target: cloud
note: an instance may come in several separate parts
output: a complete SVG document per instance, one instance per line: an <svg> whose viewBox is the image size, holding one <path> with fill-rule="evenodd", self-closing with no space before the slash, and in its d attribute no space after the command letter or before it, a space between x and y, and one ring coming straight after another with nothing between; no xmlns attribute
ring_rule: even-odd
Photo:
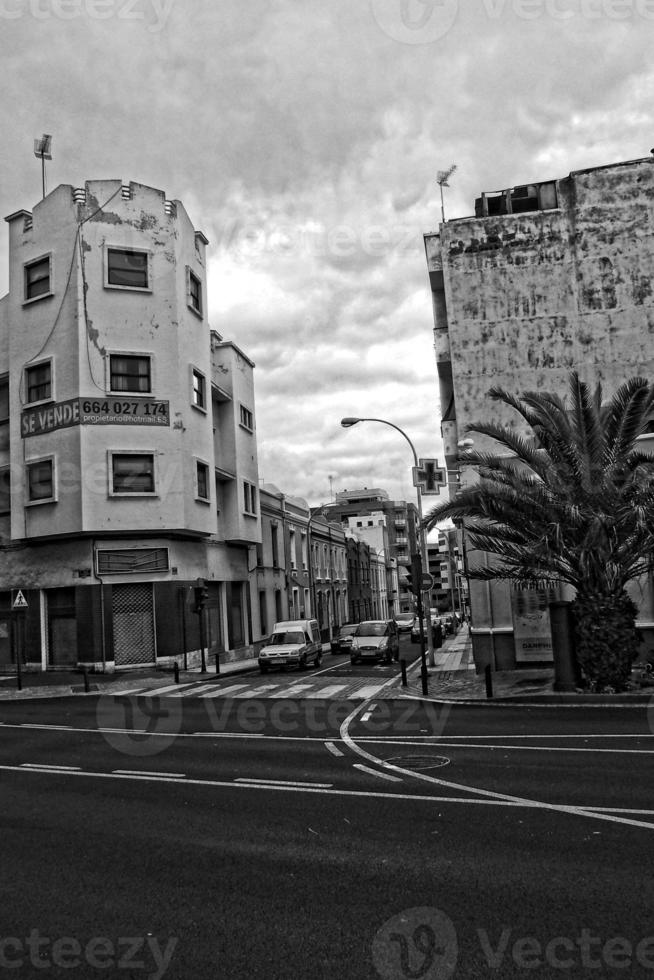
<svg viewBox="0 0 654 980"><path fill-rule="evenodd" d="M628 16L618 21L605 2L520 4L517 0L446 3L440 22L415 16L429 6L410 1L411 20L403 25L400 1L236 0L176 2L155 32L151 0L115 1L109 19L34 17L24 2L20 18L3 19L0 34L3 91L0 193L6 214L33 205L40 195L40 169L32 154L32 139L46 131L54 134L48 186L113 176L149 183L183 202L192 220L209 238L209 316L211 325L254 359L261 476L312 503L327 499L331 488L377 485L412 498L410 447L389 427L364 424L346 432L338 424L345 413L387 418L407 430L421 456L441 454L436 370L432 346L432 314L422 237L442 220L436 173L456 162L458 168L444 193L446 217L471 214L479 192L565 175L574 169L647 155L652 144L654 79L649 52L654 24L638 14L638 4L621 4ZM0 275L6 287L6 242L0 248ZM129 19L128 7L145 16Z"/></svg>

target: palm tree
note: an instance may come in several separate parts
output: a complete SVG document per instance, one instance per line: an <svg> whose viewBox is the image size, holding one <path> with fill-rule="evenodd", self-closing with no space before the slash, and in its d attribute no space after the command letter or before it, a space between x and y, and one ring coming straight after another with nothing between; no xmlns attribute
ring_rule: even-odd
<svg viewBox="0 0 654 980"><path fill-rule="evenodd" d="M654 557L654 457L637 449L636 438L645 432L654 408L654 387L638 376L627 380L605 406L599 382L593 393L574 371L570 376L570 403L553 393L529 391L516 398L501 387L491 389L489 397L517 411L532 430L530 435L522 438L513 427L483 420L470 424L466 430L489 437L499 443L501 453L466 451L460 462L476 466L481 481L464 489L452 500L435 507L424 520L430 530L446 518L463 519L471 546L497 558L485 568L470 568L471 578L509 580L523 587L569 585L576 591L572 611L577 659L584 685L592 690L622 689L629 677L639 640L635 624L637 608L625 590L628 583L651 571Z"/></svg>

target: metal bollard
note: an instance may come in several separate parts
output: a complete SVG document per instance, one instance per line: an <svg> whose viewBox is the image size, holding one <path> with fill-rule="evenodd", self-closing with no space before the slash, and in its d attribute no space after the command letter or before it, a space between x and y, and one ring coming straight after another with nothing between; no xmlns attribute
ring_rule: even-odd
<svg viewBox="0 0 654 980"><path fill-rule="evenodd" d="M402 687L406 687L408 683L407 678L407 669L405 660L401 660L400 664L401 668L402 682Z"/></svg>
<svg viewBox="0 0 654 980"><path fill-rule="evenodd" d="M179 666L176 660L174 663L174 682L175 684L179 684Z"/></svg>
<svg viewBox="0 0 654 980"><path fill-rule="evenodd" d="M490 664L485 666L485 677L486 695L487 699L493 699L493 693L492 669Z"/></svg>

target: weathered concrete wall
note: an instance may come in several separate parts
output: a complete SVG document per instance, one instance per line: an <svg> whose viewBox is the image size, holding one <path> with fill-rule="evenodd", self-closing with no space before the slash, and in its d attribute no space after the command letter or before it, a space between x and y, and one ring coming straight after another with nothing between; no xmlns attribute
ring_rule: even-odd
<svg viewBox="0 0 654 980"><path fill-rule="evenodd" d="M489 413L488 388L499 384L514 392L528 389L565 390L569 371L574 368L590 380L600 376L607 396L630 375L654 375L654 304L651 279L654 266L654 161L648 160L576 173L559 182L559 210L450 221L441 228L441 248L450 346L459 434L468 423Z"/></svg>

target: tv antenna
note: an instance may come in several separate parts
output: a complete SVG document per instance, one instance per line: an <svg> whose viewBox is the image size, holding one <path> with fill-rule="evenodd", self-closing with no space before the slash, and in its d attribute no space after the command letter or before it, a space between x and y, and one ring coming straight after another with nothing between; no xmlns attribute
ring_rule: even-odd
<svg viewBox="0 0 654 980"><path fill-rule="evenodd" d="M51 152L52 136L49 134L43 134L42 138L34 140L34 155L41 159L42 175L42 185L43 199L46 194L45 167L45 160L51 160L52 156Z"/></svg>
<svg viewBox="0 0 654 980"><path fill-rule="evenodd" d="M449 178L453 175L457 168L457 164L453 164L447 171L438 171L437 176L437 182L440 187L441 200L442 220L443 224L445 221L444 203L443 192L443 187L449 187Z"/></svg>

